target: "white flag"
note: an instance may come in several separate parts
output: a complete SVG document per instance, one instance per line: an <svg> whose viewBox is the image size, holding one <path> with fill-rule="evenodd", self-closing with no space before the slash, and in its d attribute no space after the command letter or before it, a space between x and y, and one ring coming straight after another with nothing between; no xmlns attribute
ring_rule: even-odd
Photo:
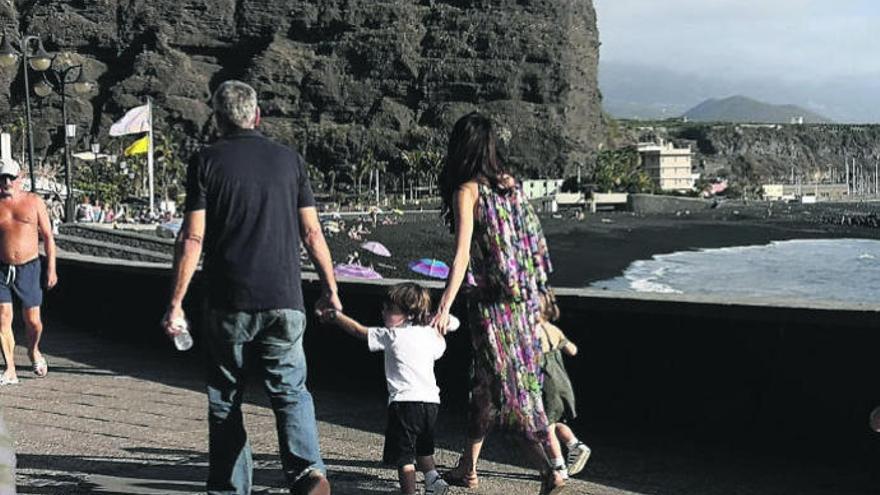
<svg viewBox="0 0 880 495"><path fill-rule="evenodd" d="M149 105L142 105L129 110L124 117L112 125L109 132L110 136L120 136L130 134L141 133L150 131L150 109Z"/></svg>

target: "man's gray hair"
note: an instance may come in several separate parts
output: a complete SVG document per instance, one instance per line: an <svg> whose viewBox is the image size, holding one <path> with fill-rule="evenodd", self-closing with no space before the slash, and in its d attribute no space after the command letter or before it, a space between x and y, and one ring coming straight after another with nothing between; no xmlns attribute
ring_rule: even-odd
<svg viewBox="0 0 880 495"><path fill-rule="evenodd" d="M215 91L212 97L212 106L219 126L226 128L252 128L257 109L257 94L253 87L240 81L230 80L222 83Z"/></svg>

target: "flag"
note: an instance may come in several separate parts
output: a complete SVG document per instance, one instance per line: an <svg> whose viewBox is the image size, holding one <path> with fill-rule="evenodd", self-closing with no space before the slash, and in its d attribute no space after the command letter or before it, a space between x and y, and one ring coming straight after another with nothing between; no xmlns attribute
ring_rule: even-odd
<svg viewBox="0 0 880 495"><path fill-rule="evenodd" d="M142 105L129 110L121 119L112 125L109 134L112 136L119 136L140 133L150 131L150 105Z"/></svg>
<svg viewBox="0 0 880 495"><path fill-rule="evenodd" d="M149 137L148 135L139 139L133 143L124 150L124 155L129 156L147 153L149 150Z"/></svg>

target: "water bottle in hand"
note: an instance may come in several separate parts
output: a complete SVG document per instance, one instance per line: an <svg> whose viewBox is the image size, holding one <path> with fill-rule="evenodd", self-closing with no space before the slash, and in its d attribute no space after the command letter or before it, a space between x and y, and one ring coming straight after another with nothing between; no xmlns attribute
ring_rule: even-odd
<svg viewBox="0 0 880 495"><path fill-rule="evenodd" d="M171 324L173 329L175 329L178 333L173 338L174 344L177 350L182 351L188 351L193 345L193 340L190 332L189 331L189 324L185 318L176 318Z"/></svg>

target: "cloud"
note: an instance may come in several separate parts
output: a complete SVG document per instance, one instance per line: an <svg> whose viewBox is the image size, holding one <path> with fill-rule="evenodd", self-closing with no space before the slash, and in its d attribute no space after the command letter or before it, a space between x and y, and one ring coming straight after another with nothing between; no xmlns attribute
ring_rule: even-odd
<svg viewBox="0 0 880 495"><path fill-rule="evenodd" d="M880 72L880 38L875 31L880 18L880 4L866 0L840 0L833 2L814 0L642 0L594 0L598 14L603 60L670 67L689 73L719 73L734 77L769 77L803 81L848 76L868 76Z"/></svg>

